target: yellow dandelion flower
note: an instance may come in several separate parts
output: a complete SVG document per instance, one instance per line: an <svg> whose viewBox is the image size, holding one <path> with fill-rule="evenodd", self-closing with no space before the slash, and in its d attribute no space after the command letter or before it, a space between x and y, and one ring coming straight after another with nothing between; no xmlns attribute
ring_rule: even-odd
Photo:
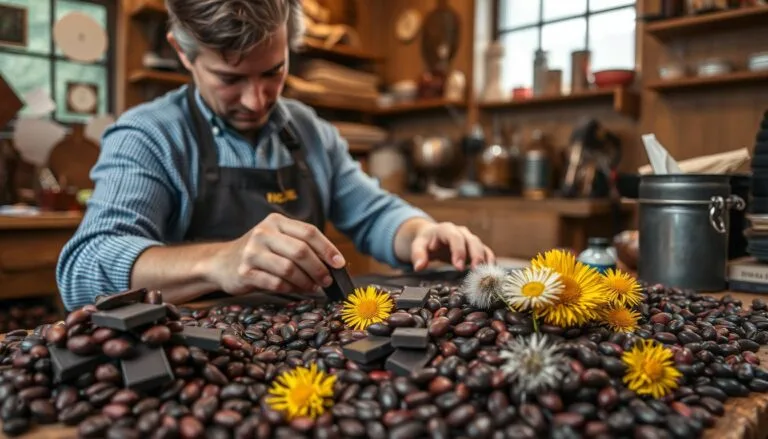
<svg viewBox="0 0 768 439"><path fill-rule="evenodd" d="M642 300L642 293L640 285L635 278L620 270L608 269L602 277L603 284L606 288L607 296L610 303L615 305L632 307L638 305Z"/></svg>
<svg viewBox="0 0 768 439"><path fill-rule="evenodd" d="M540 310L555 303L558 296L564 288L558 274L549 268L536 268L528 267L522 270L516 270L511 273L504 282L502 288L502 296L508 305L519 311L534 310Z"/></svg>
<svg viewBox="0 0 768 439"><path fill-rule="evenodd" d="M602 323L606 324L610 329L616 332L621 332L630 333L635 331L638 327L637 323L640 316L638 312L623 306L612 306L601 311L601 317Z"/></svg>
<svg viewBox="0 0 768 439"><path fill-rule="evenodd" d="M562 250L554 249L538 255L532 262L532 266L536 268L546 267L551 269L560 275L560 280L564 287L554 304L543 308L540 314L546 323L562 327L581 325L597 318L600 307L606 303L605 287L602 283L600 274L592 268L576 260L573 254Z"/></svg>
<svg viewBox="0 0 768 439"><path fill-rule="evenodd" d="M283 412L288 420L298 416L316 418L324 413L326 409L333 405L333 388L337 377L318 370L316 364L312 364L310 368L300 367L287 371L278 376L271 386L266 402L274 410Z"/></svg>
<svg viewBox="0 0 768 439"><path fill-rule="evenodd" d="M649 395L657 399L663 397L679 386L678 379L682 374L674 367L673 352L652 340L644 340L642 344L636 346L622 355L622 359L628 369L623 379L628 388L639 395Z"/></svg>
<svg viewBox="0 0 768 439"><path fill-rule="evenodd" d="M394 306L391 296L388 293L379 291L373 286L368 286L366 289L358 288L347 298L343 306L342 313L342 318L347 325L357 330L365 330L370 324L374 323L381 322L388 318Z"/></svg>

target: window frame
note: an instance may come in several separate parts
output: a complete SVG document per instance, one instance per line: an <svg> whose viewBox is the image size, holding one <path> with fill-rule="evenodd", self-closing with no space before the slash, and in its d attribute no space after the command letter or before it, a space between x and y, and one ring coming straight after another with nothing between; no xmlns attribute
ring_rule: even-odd
<svg viewBox="0 0 768 439"><path fill-rule="evenodd" d="M528 24L506 28L501 28L501 22L503 18L501 14L503 10L501 3L509 0L495 0L493 3L493 37L494 41L498 41L502 35L519 31L537 28L537 49L544 49L541 47L542 39L542 34L544 26L569 20L581 18L585 19L586 27L584 45L584 50L590 50L589 44L590 26L591 17L597 15L631 8L636 9L636 0L627 0L625 4L613 7L593 10L590 6L590 0L586 0L586 7L584 13L571 15L543 21L544 5L545 0L539 0L539 9L537 21ZM514 1L527 1L525 0L511 0ZM635 52L637 51L637 47L635 47Z"/></svg>
<svg viewBox="0 0 768 439"><path fill-rule="evenodd" d="M115 75L116 63L116 45L117 6L115 0L69 0L74 2L95 4L105 7L107 16L106 31L108 41L106 55L104 60L83 64L88 65L104 66L107 77L107 90L100 90L100 93L106 93L106 108L107 114L113 114L115 110L116 94L116 79ZM56 12L55 8L56 0L34 0L38 1L48 1L50 10L49 19L50 26L49 53L43 53L26 49L0 45L0 53L17 55L47 60L49 65L51 98L53 99L57 96L56 61L64 61L78 63L62 55L57 54L53 34L53 28L56 22ZM66 126L79 123L70 121L62 122L57 119L58 108L51 113L51 119Z"/></svg>

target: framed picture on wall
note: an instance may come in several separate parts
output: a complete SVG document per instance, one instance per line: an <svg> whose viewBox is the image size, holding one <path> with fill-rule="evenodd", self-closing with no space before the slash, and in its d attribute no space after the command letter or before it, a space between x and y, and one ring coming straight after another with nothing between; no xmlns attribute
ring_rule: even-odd
<svg viewBox="0 0 768 439"><path fill-rule="evenodd" d="M87 114L94 115L98 114L99 92L97 84L78 82L67 82L66 100L67 104L66 108L68 112L78 114Z"/></svg>
<svg viewBox="0 0 768 439"><path fill-rule="evenodd" d="M0 6L0 45L16 47L27 47L28 32L27 9L23 7L4 4Z"/></svg>

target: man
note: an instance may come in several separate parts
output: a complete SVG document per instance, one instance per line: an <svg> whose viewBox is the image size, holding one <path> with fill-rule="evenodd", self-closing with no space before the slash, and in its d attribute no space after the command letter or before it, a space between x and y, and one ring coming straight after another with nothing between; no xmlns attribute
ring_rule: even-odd
<svg viewBox="0 0 768 439"><path fill-rule="evenodd" d="M57 278L64 304L69 310L94 301L95 295L140 287L162 290L165 301L185 303L215 291L238 295L258 290L278 293L317 292L332 282L326 264L339 269L346 263L339 251L321 232L327 219L351 237L360 250L394 266L408 266L420 271L433 259L449 262L459 269L494 260L493 252L465 227L432 221L426 214L378 188L350 157L346 143L333 127L300 102L279 98L287 75L289 47L302 40L300 0L167 0L171 26L168 38L195 82L126 112L103 136L100 157L91 174L95 187L83 224L62 251L57 269Z"/></svg>

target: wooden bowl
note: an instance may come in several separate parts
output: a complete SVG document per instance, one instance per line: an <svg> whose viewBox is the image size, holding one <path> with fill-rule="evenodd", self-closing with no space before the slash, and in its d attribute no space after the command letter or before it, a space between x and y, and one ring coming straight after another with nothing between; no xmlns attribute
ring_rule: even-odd
<svg viewBox="0 0 768 439"><path fill-rule="evenodd" d="M609 88L627 86L631 85L635 78L635 70L617 69L612 69L610 70L605 70L593 72L593 83L599 88Z"/></svg>

